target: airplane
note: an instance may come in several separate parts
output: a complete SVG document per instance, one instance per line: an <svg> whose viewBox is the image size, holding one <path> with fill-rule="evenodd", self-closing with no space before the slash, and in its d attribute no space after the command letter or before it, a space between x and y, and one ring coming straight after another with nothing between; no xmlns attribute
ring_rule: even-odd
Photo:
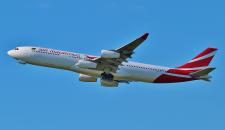
<svg viewBox="0 0 225 130"><path fill-rule="evenodd" d="M215 48L208 48L195 57L191 60L183 65L176 67L166 67L154 65L135 62L129 61L127 60L134 54L134 50L142 43L146 40L149 34L145 32L145 34L133 41L117 49L107 50L101 50L101 56L96 56L85 54L76 53L58 50L46 48L29 46L16 47L15 49L8 51L8 55L16 59L19 63L24 64L29 64L48 67L67 70L78 73L79 75L79 81L84 82L96 82L100 79L101 86L110 87L117 87L121 83L139 82L156 83L174 83L190 81L197 80L201 80L210 81L211 76L208 75L216 68L209 67L209 65L214 56L217 49Z"/></svg>

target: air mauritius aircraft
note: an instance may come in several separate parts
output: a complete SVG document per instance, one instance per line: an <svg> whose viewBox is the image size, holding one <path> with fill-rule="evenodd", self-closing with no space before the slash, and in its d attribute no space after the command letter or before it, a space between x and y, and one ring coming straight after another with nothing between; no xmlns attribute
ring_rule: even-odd
<svg viewBox="0 0 225 130"><path fill-rule="evenodd" d="M128 83L133 81L137 82L160 83L173 83L189 81L196 80L201 80L210 81L211 76L207 75L216 68L213 68L208 66L214 56L217 49L215 48L208 48L188 62L181 66L172 68L140 63L136 62L132 62L127 60L129 58L134 54L134 50L142 43L148 38L148 32L142 36L128 44L117 49L109 50L101 50L101 56L92 56L92 55L76 53L58 50L38 47L16 47L15 49L8 51L8 55L16 59L20 64L27 64L25 63L41 66L43 66L72 71L80 74L79 77L79 81L86 82L97 82L97 79L100 79L101 86L112 87L117 87L121 83Z"/></svg>

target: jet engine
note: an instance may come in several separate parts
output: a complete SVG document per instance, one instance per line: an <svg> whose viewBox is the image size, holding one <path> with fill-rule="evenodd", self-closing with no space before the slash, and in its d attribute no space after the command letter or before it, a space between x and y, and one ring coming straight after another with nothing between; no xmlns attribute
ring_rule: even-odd
<svg viewBox="0 0 225 130"><path fill-rule="evenodd" d="M102 50L101 53L101 57L104 58L120 58L120 53L114 52L116 51Z"/></svg>
<svg viewBox="0 0 225 130"><path fill-rule="evenodd" d="M103 80L102 78L101 82L101 86L110 87L118 87L118 82L117 81Z"/></svg>
<svg viewBox="0 0 225 130"><path fill-rule="evenodd" d="M79 60L77 64L75 65L81 68L88 69L93 69L97 68L97 63L96 63L89 61L83 60Z"/></svg>
<svg viewBox="0 0 225 130"><path fill-rule="evenodd" d="M79 77L79 81L86 82L97 82L97 77L90 76L82 74L80 74Z"/></svg>

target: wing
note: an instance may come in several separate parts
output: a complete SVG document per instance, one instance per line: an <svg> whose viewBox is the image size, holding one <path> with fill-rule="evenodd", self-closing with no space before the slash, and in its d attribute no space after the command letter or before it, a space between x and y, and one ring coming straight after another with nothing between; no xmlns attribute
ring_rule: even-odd
<svg viewBox="0 0 225 130"><path fill-rule="evenodd" d="M134 50L142 43L146 40L149 34L147 33L146 33L137 39L128 44L126 44L126 45L119 48L118 49L110 50L111 51L118 53L120 54L119 58L106 58L100 57L96 59L93 60L98 64L98 68L96 69L102 70L106 72L116 72L118 68L119 65L122 65L122 62L127 62L128 57L129 58L131 58L132 54L134 54Z"/></svg>
<svg viewBox="0 0 225 130"><path fill-rule="evenodd" d="M149 34L147 33L145 33L145 34L132 42L122 47L115 50L115 51L120 53L120 54L124 56L129 57L133 54L135 49L142 43L146 40Z"/></svg>

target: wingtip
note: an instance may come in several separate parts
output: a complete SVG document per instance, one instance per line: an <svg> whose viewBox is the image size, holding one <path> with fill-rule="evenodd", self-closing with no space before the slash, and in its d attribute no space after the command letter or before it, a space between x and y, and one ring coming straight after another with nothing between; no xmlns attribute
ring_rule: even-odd
<svg viewBox="0 0 225 130"><path fill-rule="evenodd" d="M141 35L141 39L146 40L148 37L149 33L145 33L142 37Z"/></svg>

